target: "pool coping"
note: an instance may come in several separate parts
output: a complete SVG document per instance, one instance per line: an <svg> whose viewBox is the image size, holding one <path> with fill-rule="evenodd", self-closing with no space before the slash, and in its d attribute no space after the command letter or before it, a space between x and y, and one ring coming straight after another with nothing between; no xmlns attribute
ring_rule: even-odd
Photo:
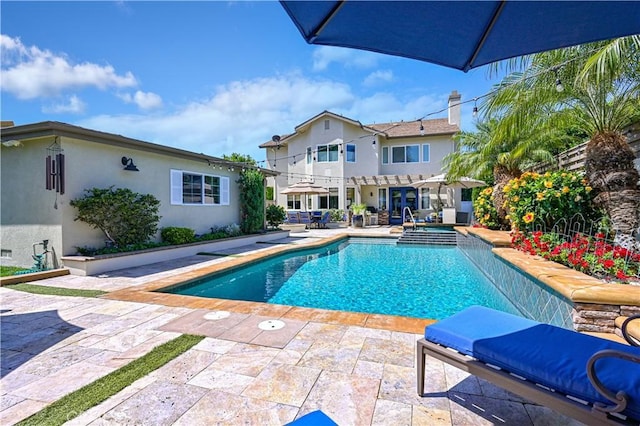
<svg viewBox="0 0 640 426"><path fill-rule="evenodd" d="M208 275L248 265L282 254L320 247L352 237L365 238L396 238L384 233L370 233L366 234L345 232L311 241L298 244L284 244L230 258L226 261L163 278L144 284L110 292L100 298L199 309L208 309L289 319L353 326L419 334L423 334L426 326L437 320L399 316L341 311L244 301L180 295L156 292L159 290L201 278Z"/></svg>

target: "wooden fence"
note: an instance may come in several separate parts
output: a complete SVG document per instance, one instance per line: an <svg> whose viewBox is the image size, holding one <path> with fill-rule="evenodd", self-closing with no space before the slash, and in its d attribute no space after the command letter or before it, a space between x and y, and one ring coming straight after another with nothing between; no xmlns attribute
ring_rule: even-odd
<svg viewBox="0 0 640 426"><path fill-rule="evenodd" d="M538 164L529 170L541 173L554 170L581 171L584 169L585 153L587 143L586 142L556 155L554 163L550 163ZM635 164L640 171L640 123L636 123L628 128L625 132L629 145L634 152L636 157Z"/></svg>

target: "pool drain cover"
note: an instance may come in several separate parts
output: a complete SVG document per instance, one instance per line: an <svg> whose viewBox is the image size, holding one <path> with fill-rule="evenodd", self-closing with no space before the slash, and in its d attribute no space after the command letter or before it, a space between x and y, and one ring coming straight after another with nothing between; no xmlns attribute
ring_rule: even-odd
<svg viewBox="0 0 640 426"><path fill-rule="evenodd" d="M283 321L277 320L267 320L258 324L258 327L262 330L278 330L284 327L285 323Z"/></svg>
<svg viewBox="0 0 640 426"><path fill-rule="evenodd" d="M227 318L230 316L230 312L224 311L215 311L207 313L203 317L207 320L219 320Z"/></svg>

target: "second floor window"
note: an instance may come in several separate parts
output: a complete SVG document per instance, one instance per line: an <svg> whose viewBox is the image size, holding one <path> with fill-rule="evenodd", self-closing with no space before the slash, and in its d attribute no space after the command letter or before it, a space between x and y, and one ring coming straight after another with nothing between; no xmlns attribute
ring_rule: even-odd
<svg viewBox="0 0 640 426"><path fill-rule="evenodd" d="M416 163L420 162L420 145L408 145L404 146L395 146L391 147L391 163ZM389 158L388 147L383 147L382 158L383 164L389 164Z"/></svg>
<svg viewBox="0 0 640 426"><path fill-rule="evenodd" d="M317 162L337 162L339 153L339 147L336 143L331 145L317 145Z"/></svg>
<svg viewBox="0 0 640 426"><path fill-rule="evenodd" d="M306 152L306 163L311 165L313 156L312 153L312 149L311 147L307 147Z"/></svg>
<svg viewBox="0 0 640 426"><path fill-rule="evenodd" d="M346 162L356 162L356 145L354 144L347 144L346 147Z"/></svg>
<svg viewBox="0 0 640 426"><path fill-rule="evenodd" d="M428 144L423 144L422 147L422 162L430 162L430 145Z"/></svg>

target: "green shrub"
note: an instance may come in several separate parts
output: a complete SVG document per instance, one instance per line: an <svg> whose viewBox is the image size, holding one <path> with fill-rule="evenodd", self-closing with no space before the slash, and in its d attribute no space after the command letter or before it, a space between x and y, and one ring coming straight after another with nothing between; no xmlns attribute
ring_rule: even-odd
<svg viewBox="0 0 640 426"><path fill-rule="evenodd" d="M493 187L488 187L479 192L473 203L475 217L477 222L483 226L490 229L500 229L500 222L498 216L497 210L494 205Z"/></svg>
<svg viewBox="0 0 640 426"><path fill-rule="evenodd" d="M278 205L269 205L266 210L266 220L269 225L274 228L283 223L286 217L285 211L283 207Z"/></svg>
<svg viewBox="0 0 640 426"><path fill-rule="evenodd" d="M331 209L330 212L330 220L333 222L340 222L344 221L344 210L340 209Z"/></svg>
<svg viewBox="0 0 640 426"><path fill-rule="evenodd" d="M519 178L511 180L504 189L508 212L508 217L512 224L512 228L523 231L539 228L549 230L561 219L569 219L578 213L588 221L592 221L603 216L592 204L591 188L582 175L572 172L556 171L543 174L529 172L525 173Z"/></svg>
<svg viewBox="0 0 640 426"><path fill-rule="evenodd" d="M161 234L162 241L174 245L185 244L190 243L195 241L195 233L192 229L184 227L167 227L162 229Z"/></svg>
<svg viewBox="0 0 640 426"><path fill-rule="evenodd" d="M102 231L108 240L119 247L125 247L129 245L147 242L157 231L157 226L160 219L158 212L160 201L150 194L139 194L127 189L119 188L115 190L113 186L105 189L96 188L86 189L84 196L70 201L70 206L78 208L78 214L74 220L80 220Z"/></svg>
<svg viewBox="0 0 640 426"><path fill-rule="evenodd" d="M264 209L264 199L265 195L264 186L264 175L258 170L247 169L240 174L240 179L238 180L240 192L239 197L240 204L241 222L240 227L243 233L248 234L255 233L262 230L265 222Z"/></svg>

